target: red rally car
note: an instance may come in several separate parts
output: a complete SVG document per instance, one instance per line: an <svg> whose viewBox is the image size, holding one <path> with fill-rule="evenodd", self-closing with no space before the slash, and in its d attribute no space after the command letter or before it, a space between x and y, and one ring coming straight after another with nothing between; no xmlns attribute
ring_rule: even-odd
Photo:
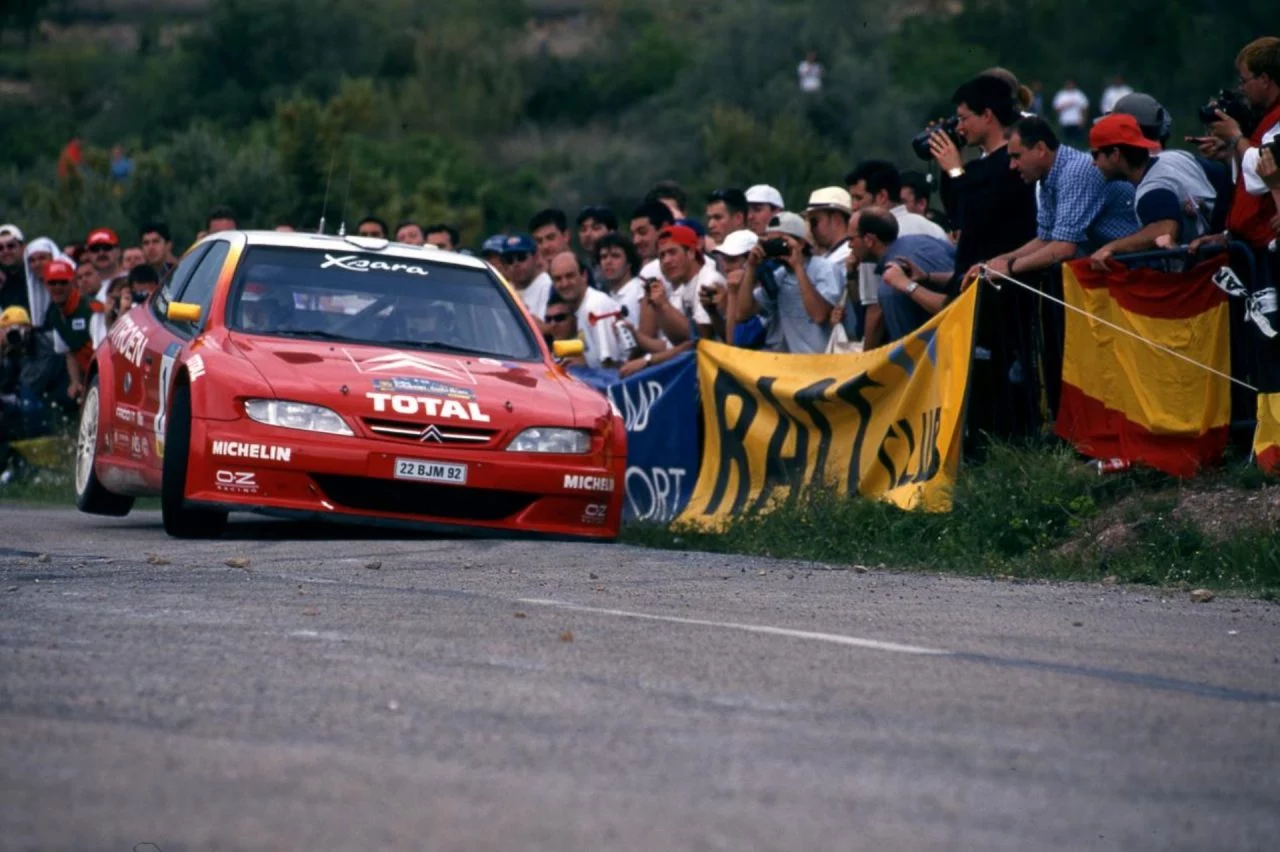
<svg viewBox="0 0 1280 852"><path fill-rule="evenodd" d="M303 519L610 539L619 534L626 453L623 421L607 399L560 369L519 300L487 264L461 254L358 237L232 231L208 236L188 252L160 292L118 320L94 357L79 426L75 480L78 508L91 514L126 515L138 496L160 496L165 531L179 537L217 536L232 510ZM578 354L580 341L559 341L556 355Z"/></svg>

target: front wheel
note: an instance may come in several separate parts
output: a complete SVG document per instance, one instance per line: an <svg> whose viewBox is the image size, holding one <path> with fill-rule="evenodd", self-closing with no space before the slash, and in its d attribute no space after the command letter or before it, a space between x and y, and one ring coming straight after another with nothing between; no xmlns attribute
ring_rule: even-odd
<svg viewBox="0 0 1280 852"><path fill-rule="evenodd" d="M179 538L216 538L224 532L227 522L227 512L187 508L184 503L189 459L192 411L189 385L181 384L174 390L165 436L165 449L162 473L161 504L163 525L169 535Z"/></svg>
<svg viewBox="0 0 1280 852"><path fill-rule="evenodd" d="M84 513L120 517L127 515L135 503L135 497L116 494L106 489L96 475L95 469L97 449L100 443L101 419L101 396L98 376L94 376L89 383L81 411L77 438L74 482L77 508Z"/></svg>

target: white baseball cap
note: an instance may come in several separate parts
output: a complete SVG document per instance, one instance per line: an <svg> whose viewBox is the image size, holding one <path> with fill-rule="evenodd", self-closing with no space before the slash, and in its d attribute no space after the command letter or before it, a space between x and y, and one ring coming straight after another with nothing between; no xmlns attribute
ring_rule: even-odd
<svg viewBox="0 0 1280 852"><path fill-rule="evenodd" d="M807 210L836 210L848 214L852 212L852 202L850 194L845 188L834 186L814 190L810 196Z"/></svg>
<svg viewBox="0 0 1280 852"><path fill-rule="evenodd" d="M728 257L740 257L749 253L758 243L758 236L752 231L744 229L732 232L726 236L723 242L717 247L715 251Z"/></svg>
<svg viewBox="0 0 1280 852"><path fill-rule="evenodd" d="M26 242L23 233L17 225L10 223L0 225L0 237L11 237L15 239L19 242Z"/></svg>
<svg viewBox="0 0 1280 852"><path fill-rule="evenodd" d="M766 232L773 232L786 234L802 241L809 242L808 228L804 218L793 212L782 211L772 217L766 227Z"/></svg>
<svg viewBox="0 0 1280 852"><path fill-rule="evenodd" d="M746 190L745 195L748 204L767 204L779 210L783 209L785 205L781 193L775 188L769 185L762 184L753 186Z"/></svg>

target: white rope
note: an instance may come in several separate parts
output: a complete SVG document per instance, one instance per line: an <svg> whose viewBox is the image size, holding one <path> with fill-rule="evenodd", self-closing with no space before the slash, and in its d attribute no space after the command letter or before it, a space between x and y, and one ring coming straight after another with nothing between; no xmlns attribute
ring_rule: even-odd
<svg viewBox="0 0 1280 852"><path fill-rule="evenodd" d="M1039 289L983 264L981 268L986 275L993 275L1010 282L1043 298L1090 318L1099 323L1148 345L1158 350L1201 368L1210 373L1234 383L1255 393L1259 393L1258 388L1160 344L1145 338L1131 331L1048 294Z"/></svg>

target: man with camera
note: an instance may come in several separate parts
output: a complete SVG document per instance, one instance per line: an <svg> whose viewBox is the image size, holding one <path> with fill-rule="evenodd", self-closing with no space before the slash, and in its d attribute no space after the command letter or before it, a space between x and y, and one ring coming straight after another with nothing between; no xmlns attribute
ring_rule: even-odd
<svg viewBox="0 0 1280 852"><path fill-rule="evenodd" d="M24 257L25 242L23 232L15 224L7 223L0 226L0 309L10 306L30 307L26 281Z"/></svg>
<svg viewBox="0 0 1280 852"><path fill-rule="evenodd" d="M843 297L843 289L830 261L815 254L809 242L805 220L795 213L782 211L770 220L763 239L749 254L747 271L732 298L739 322L748 322L756 313L767 316L769 348L783 352L808 354L825 352L830 338L832 313ZM762 275L763 269L772 267L771 282Z"/></svg>
<svg viewBox="0 0 1280 852"><path fill-rule="evenodd" d="M900 339L921 326L942 309L947 295L934 285L932 277L940 272L949 278L954 269L955 248L948 240L926 235L900 235L898 219L891 213L869 206L858 212L852 226L851 252L859 259L859 268L873 268L878 282L877 304L883 319L883 339L867 340L867 347Z"/></svg>
<svg viewBox="0 0 1280 852"><path fill-rule="evenodd" d="M1247 137L1237 119L1228 113L1236 110L1213 109L1217 120L1207 125L1211 137L1192 138L1201 144L1201 150L1230 158L1237 179L1227 222L1227 230L1233 236L1246 242L1256 249L1265 249L1274 237L1271 221L1277 214L1276 204L1258 170L1262 146L1271 147L1274 158L1280 139L1280 37L1263 37L1245 46L1236 57L1236 68L1239 78L1238 90L1251 109L1263 117ZM1226 235L1219 235L1196 243L1196 247L1205 242L1226 242Z"/></svg>
<svg viewBox="0 0 1280 852"><path fill-rule="evenodd" d="M40 436L48 431L46 400L70 402L61 391L66 387L67 377L64 359L55 352L52 339L34 331L27 308L14 305L0 313L0 442Z"/></svg>
<svg viewBox="0 0 1280 852"><path fill-rule="evenodd" d="M1020 116L1014 90L1004 78L981 74L962 85L954 94L955 132L937 131L929 139L930 151L942 171L941 194L950 219L960 232L956 247L956 271L948 290L954 294L965 284L964 275L976 265L1015 250L1036 237L1036 208L1035 187L1025 182L1010 167L1006 135ZM980 295L975 334L975 354L968 423L971 436L985 432L1006 437L1029 432L1035 415L1032 388L1016 378L1029 372L1030 338L1026 318L1034 309L1033 296L1010 286L1000 290L988 286ZM965 163L957 144L977 146L983 155Z"/></svg>

